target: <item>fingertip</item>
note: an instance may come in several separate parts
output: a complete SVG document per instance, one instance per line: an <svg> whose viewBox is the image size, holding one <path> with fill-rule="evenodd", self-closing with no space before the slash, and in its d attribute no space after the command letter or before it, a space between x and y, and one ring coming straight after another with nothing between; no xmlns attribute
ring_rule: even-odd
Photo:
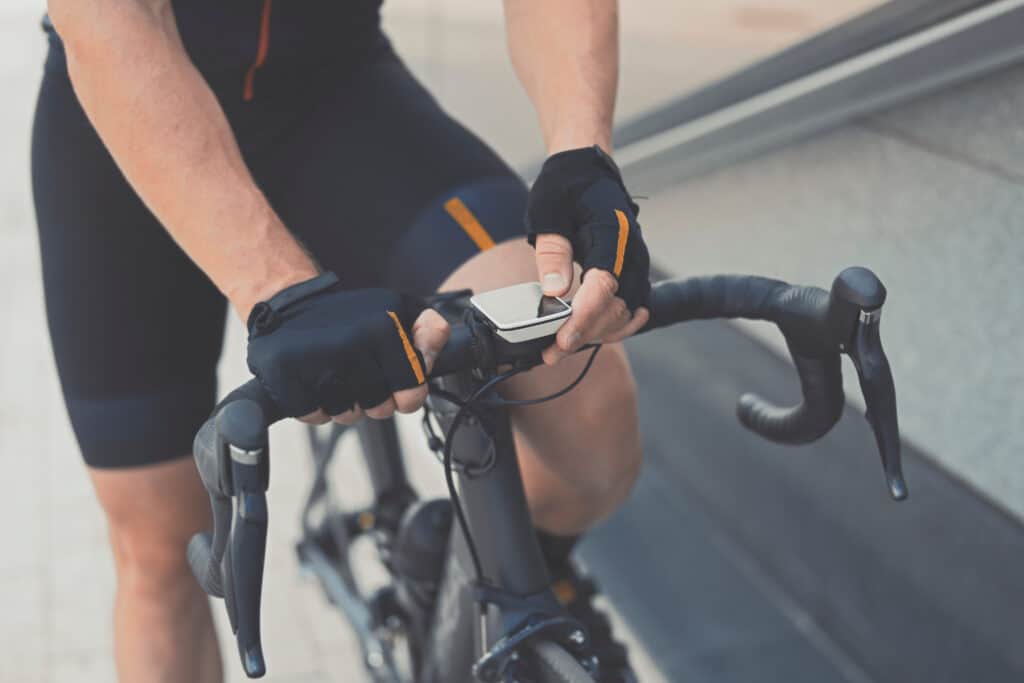
<svg viewBox="0 0 1024 683"><path fill-rule="evenodd" d="M403 414L408 414L413 413L420 409L428 396L428 388L425 384L414 388L401 390L393 394L393 398L396 406L396 412Z"/></svg>
<svg viewBox="0 0 1024 683"><path fill-rule="evenodd" d="M535 245L537 273L544 293L549 296L561 296L567 293L571 288L573 265L573 254L572 247L568 239L561 235L550 233L538 234Z"/></svg>
<svg viewBox="0 0 1024 683"><path fill-rule="evenodd" d="M392 417L396 408L396 403L393 397L390 397L383 402L368 409L364 409L364 413L370 418L380 420Z"/></svg>
<svg viewBox="0 0 1024 683"><path fill-rule="evenodd" d="M543 276L541 281L543 293L548 296L563 296L569 289L570 282L563 273L557 272L549 272Z"/></svg>
<svg viewBox="0 0 1024 683"><path fill-rule="evenodd" d="M583 277L583 283L595 286L599 286L603 292L604 296L609 298L615 295L619 288L619 280L610 272L599 268L593 267L586 271Z"/></svg>
<svg viewBox="0 0 1024 683"><path fill-rule="evenodd" d="M359 421L363 415L361 408L357 407L335 416L329 418L334 422L341 425L350 426Z"/></svg>
<svg viewBox="0 0 1024 683"><path fill-rule="evenodd" d="M438 335L442 336L446 339L450 332L450 324L439 312L432 308L426 308L413 324L412 330L414 340L421 336L427 336Z"/></svg>
<svg viewBox="0 0 1024 683"><path fill-rule="evenodd" d="M436 311L430 310L434 317L424 319L422 316L413 330L413 345L422 357L426 374L430 373L438 354L445 346L449 340L451 331L449 323Z"/></svg>
<svg viewBox="0 0 1024 683"><path fill-rule="evenodd" d="M542 359L545 365L550 366L556 365L565 355L561 352L560 352L556 346L550 346L542 352Z"/></svg>
<svg viewBox="0 0 1024 683"><path fill-rule="evenodd" d="M570 330L570 331L560 334L556 337L556 343L559 351L569 353L573 352L576 348L580 340L581 336L579 332L575 330Z"/></svg>
<svg viewBox="0 0 1024 683"><path fill-rule="evenodd" d="M448 330L450 326L448 322L439 312L432 308L427 308L422 312L413 325L413 330L414 336L418 330L440 332Z"/></svg>
<svg viewBox="0 0 1024 683"><path fill-rule="evenodd" d="M641 331L646 325L650 316L649 310L643 307L638 307L632 317L623 327L611 334L606 339L607 342L612 343L619 342Z"/></svg>

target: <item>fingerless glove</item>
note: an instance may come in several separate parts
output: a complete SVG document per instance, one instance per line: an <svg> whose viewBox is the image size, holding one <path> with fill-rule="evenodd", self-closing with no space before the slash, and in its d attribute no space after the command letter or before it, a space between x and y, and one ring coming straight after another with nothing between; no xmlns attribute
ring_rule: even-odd
<svg viewBox="0 0 1024 683"><path fill-rule="evenodd" d="M592 267L610 272L619 282L617 295L623 299L631 311L646 303L649 295L649 255L637 221L638 207L631 199L616 163L597 145L554 154L546 160L529 194L526 222L530 243L535 244L537 234L553 233L566 237L571 243L575 260L581 264L584 274Z"/></svg>
<svg viewBox="0 0 1024 683"><path fill-rule="evenodd" d="M296 417L306 415L320 408L330 415L337 415L358 405L365 409L382 403L395 391L420 385L426 381L423 358L412 345L411 326L425 306L421 300L384 289L342 290L334 273L326 273L315 278L286 288L270 299L255 306L248 319L249 334L247 360L250 369L286 415Z"/></svg>

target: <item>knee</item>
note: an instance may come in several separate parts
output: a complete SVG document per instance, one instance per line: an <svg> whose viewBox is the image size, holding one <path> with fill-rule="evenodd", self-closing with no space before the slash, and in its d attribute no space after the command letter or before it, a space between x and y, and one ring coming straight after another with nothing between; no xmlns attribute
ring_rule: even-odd
<svg viewBox="0 0 1024 683"><path fill-rule="evenodd" d="M106 519L117 576L119 591L126 591L135 599L165 601L185 596L199 587L189 569L186 554L187 544L192 535L209 524L208 500L189 462L181 461L157 466L136 472L94 470L92 474Z"/></svg>
<svg viewBox="0 0 1024 683"><path fill-rule="evenodd" d="M136 599L166 602L189 592L196 584L187 563L185 539L160 525L108 515L110 541L116 568L119 589L130 594Z"/></svg>
<svg viewBox="0 0 1024 683"><path fill-rule="evenodd" d="M581 397L575 412L576 430L581 442L573 455L574 465L583 472L580 483L586 487L588 494L607 500L621 500L626 497L636 481L642 465L643 455L637 412L636 386L624 358L620 368L606 368L606 372L596 378L595 387Z"/></svg>
<svg viewBox="0 0 1024 683"><path fill-rule="evenodd" d="M638 476L642 463L642 452L637 413L636 387L626 356L620 347L612 346L602 351L586 379L571 393L543 413L537 414L537 428L546 430L539 441L533 441L536 453L550 471L584 498L615 505L627 496Z"/></svg>

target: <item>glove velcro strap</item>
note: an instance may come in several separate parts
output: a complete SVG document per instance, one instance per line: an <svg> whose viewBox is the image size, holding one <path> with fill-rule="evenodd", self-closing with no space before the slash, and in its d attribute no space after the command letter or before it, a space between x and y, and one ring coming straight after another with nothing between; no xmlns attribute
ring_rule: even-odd
<svg viewBox="0 0 1024 683"><path fill-rule="evenodd" d="M332 271L326 271L317 276L290 286L282 290L266 301L257 303L251 311L247 321L247 327L249 331L266 332L276 325L277 319L280 312L299 301L327 290L338 284L338 277Z"/></svg>
<svg viewBox="0 0 1024 683"><path fill-rule="evenodd" d="M338 277L332 271L326 271L317 276L290 286L282 290L265 302L274 312L279 312L289 306L303 299L331 288L339 282Z"/></svg>

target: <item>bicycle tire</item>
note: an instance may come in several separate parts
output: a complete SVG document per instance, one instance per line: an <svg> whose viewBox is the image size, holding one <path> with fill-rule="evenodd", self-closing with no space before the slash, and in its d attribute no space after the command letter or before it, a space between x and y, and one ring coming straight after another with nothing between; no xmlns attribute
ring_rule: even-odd
<svg viewBox="0 0 1024 683"><path fill-rule="evenodd" d="M528 646L528 653L538 678L536 683L594 683L594 679L579 663L576 659L561 646L549 641L538 641Z"/></svg>

